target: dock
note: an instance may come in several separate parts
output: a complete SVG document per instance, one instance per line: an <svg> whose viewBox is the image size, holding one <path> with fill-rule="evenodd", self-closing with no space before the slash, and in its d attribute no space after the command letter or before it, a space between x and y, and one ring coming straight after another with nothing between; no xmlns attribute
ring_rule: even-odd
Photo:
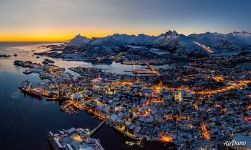
<svg viewBox="0 0 251 150"><path fill-rule="evenodd" d="M68 100L67 103L62 106L61 105L61 109L65 110L67 107L72 106L78 109L78 110L82 110L85 108L80 104L78 103L73 100Z"/></svg>

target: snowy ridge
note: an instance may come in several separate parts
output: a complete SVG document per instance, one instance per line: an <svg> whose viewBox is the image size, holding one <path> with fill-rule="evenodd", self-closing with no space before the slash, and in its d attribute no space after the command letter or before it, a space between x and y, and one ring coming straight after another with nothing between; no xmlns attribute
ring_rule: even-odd
<svg viewBox="0 0 251 150"><path fill-rule="evenodd" d="M89 39L80 35L78 35L69 42L69 45L74 46L85 46L87 45L95 47L101 47L107 50L116 48L118 51L120 47L128 45L139 46L162 49L175 54L184 55L210 55L219 53L223 51L227 52L231 52L235 51L238 52L247 51L251 51L251 33L245 32L246 31L240 32L235 32L227 34L206 32L207 33L185 35L179 34L175 31L169 31L168 32L161 34L157 36L151 36L143 34L135 35L120 34L116 34L109 36L101 38L95 38Z"/></svg>

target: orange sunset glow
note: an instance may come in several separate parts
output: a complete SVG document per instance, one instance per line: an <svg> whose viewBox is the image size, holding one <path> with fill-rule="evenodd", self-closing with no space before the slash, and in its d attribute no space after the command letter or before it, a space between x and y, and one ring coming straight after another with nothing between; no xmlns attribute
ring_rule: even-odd
<svg viewBox="0 0 251 150"><path fill-rule="evenodd" d="M132 30L128 28L128 29L124 28L122 33L119 28L109 28L87 27L51 27L44 26L40 27L22 28L21 28L17 30L11 30L5 31L0 33L0 42L66 42L68 41L78 34L80 34L89 38L96 37L103 37L118 33L124 34L123 33L129 34L136 35L143 33L145 33L151 35L157 35L161 34L164 30L149 30L148 32L144 32L148 30L146 29L136 29L136 28Z"/></svg>
<svg viewBox="0 0 251 150"><path fill-rule="evenodd" d="M146 150L189 149L229 149L238 148L251 150L251 81L251 0L228 0L223 1L215 0L0 0L0 114L1 126L0 130L1 146L0 150L84 150L123 150L138 149Z"/></svg>

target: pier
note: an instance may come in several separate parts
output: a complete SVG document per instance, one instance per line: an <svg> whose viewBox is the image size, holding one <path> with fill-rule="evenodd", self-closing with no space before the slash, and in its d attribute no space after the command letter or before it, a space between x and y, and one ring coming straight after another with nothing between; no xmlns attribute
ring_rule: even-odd
<svg viewBox="0 0 251 150"><path fill-rule="evenodd" d="M62 109L66 109L67 107L72 106L80 110L83 110L85 108L80 104L78 103L73 100L68 100L66 104L62 106Z"/></svg>

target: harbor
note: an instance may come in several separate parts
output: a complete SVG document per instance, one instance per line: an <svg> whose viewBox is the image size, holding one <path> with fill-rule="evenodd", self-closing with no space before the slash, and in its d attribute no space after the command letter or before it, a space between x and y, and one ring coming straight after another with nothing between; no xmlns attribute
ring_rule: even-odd
<svg viewBox="0 0 251 150"><path fill-rule="evenodd" d="M76 115L70 115L64 112L60 111L58 101L46 101L46 99L41 100L31 96L27 96L23 95L22 91L18 89L20 83L28 79L35 88L40 82L39 74L22 74L27 69L22 69L21 67L17 67L13 65L15 59L22 59L34 61L38 63L42 62L43 58L32 57L32 50L42 45L41 43L35 44L20 44L13 43L12 45L0 44L0 47L3 52L12 54L17 53L18 57L2 58L0 60L0 96L1 96L0 118L3 122L0 129L0 136L5 138L1 138L1 149L8 150L18 150L22 149L29 150L52 150L51 146L48 142L48 131L56 131L59 129L68 129L72 127L87 129L85 128L94 129L100 122L98 119L94 118L86 112L80 112ZM120 149L125 149L127 148L124 137L119 135L115 130L104 125L94 136L99 139L102 145L105 149L113 149L114 146ZM109 140L107 140L107 135L109 135ZM16 144L12 144L14 140ZM25 51L31 51L28 53ZM116 140L116 143L112 142Z"/></svg>
<svg viewBox="0 0 251 150"><path fill-rule="evenodd" d="M82 62L83 65L73 62L63 62L67 67L58 65L61 60L58 61L53 58L48 58L44 56L38 57L31 52L33 59L22 60L26 53L18 53L17 57L3 58L8 70L14 66L24 78L16 83L16 89L19 88L24 97L37 99L42 103L47 103L56 104L59 111L73 117L83 113L98 121L105 121L109 129L123 137L122 144L126 147L132 145L141 147L142 145L134 144L130 142L137 143L147 143L160 142L160 144L173 149L180 148L220 148L224 147L223 143L219 143L216 139L221 139L224 141L228 141L235 137L241 136L248 137L250 129L249 103L250 93L250 74L249 70L244 70L240 71L235 65L241 63L246 63L250 61L250 56L243 56L224 58L219 57L203 59L192 59L181 64L169 64L164 67L154 66L147 63L139 68L132 66L131 72L127 72L125 68L120 66L120 71L109 70L108 67L117 63L95 67ZM93 129L98 123L90 128L81 125L75 126L73 125L66 128L76 127ZM222 124L227 125L223 132L220 133ZM238 118L238 121L228 124L233 118ZM38 80L30 80L29 76L35 76ZM102 143L103 139L99 142L106 148L106 142ZM133 73L141 70L144 73L134 74ZM147 144L143 144L143 149L147 149ZM53 128L48 128L46 132L51 131ZM196 141L192 140L196 137ZM241 102L236 102L241 99Z"/></svg>
<svg viewBox="0 0 251 150"><path fill-rule="evenodd" d="M27 62L30 64L28 68L32 68L43 71L38 75L40 76L46 72L47 72L49 77L49 82L43 86L37 87L33 87L29 81L25 81L20 84L19 88L24 92L31 95L31 96L38 95L42 97L53 98L53 100L57 100L66 99L62 103L60 107L61 110L70 114L75 114L81 111L85 111L96 117L101 120L107 120L107 123L116 130L121 133L125 136L131 139L141 141L145 136L139 136L134 133L129 132L129 130L119 124L117 124L112 115L108 114L108 110L105 110L104 106L107 107L96 100L94 102L93 99L82 99L82 101L76 101L76 99L83 98L83 94L76 94L68 95L63 87L59 88L58 86L62 86L66 87L66 85L73 82L72 76L65 76L68 75L62 72L58 73L57 74L57 70L64 70L55 66L48 66L47 64L41 65L34 64L31 62ZM82 69L87 69L95 74L96 73L105 75L110 73L102 73L102 71L98 69L88 68L79 68ZM156 77L160 74L149 65L148 64L149 69ZM145 138L149 141L156 140L162 140L158 137L153 138ZM125 85L132 85L131 82L122 82L118 84ZM97 78L91 81L94 83L100 82ZM99 109L95 108L96 103L100 103ZM71 68L71 70L77 72L76 68ZM21 64L26 62L19 61ZM14 62L15 65L20 65L18 64ZM113 76L116 74L109 74ZM80 78L75 79L79 80ZM115 83L111 83L112 85ZM98 74L94 75L95 76Z"/></svg>
<svg viewBox="0 0 251 150"><path fill-rule="evenodd" d="M7 91L10 89L12 93L5 92L0 94L5 101L1 101L4 108L2 111L9 112L7 116L2 116L2 119L8 122L12 122L13 117L17 119L14 120L19 124L21 128L16 128L14 123L7 125L13 128L13 132L6 132L7 130L0 131L6 138L6 143L12 139L11 133L22 136L25 131L25 135L33 136L33 143L26 145L30 141L22 140L23 141L17 140L17 146L13 146L10 150L18 150L21 148L26 149L51 150L51 146L47 143L48 137L48 131L55 131L59 129L68 129L72 127L79 128L84 128L94 129L99 124L100 120L104 119L102 114L94 109L91 108L89 104L87 106L88 110L80 111L76 108L72 109L70 107L68 112L60 110L60 105L75 97L63 97L59 98L59 93L53 91L58 90L58 85L53 83L54 80L43 79L42 85L41 82L41 74L37 72L33 72L28 74L23 74L28 70L33 69L28 67L19 67L14 65L15 60L24 60L29 61L27 65L31 63L42 64L37 67L45 65L43 63L44 57L33 56L34 50L39 51L43 51L44 48L39 48L42 44L32 44L22 45L18 48L6 47L6 52L17 53L17 57L13 57L0 59L1 64L0 67L2 73L1 80L3 85L14 85L12 86L4 86L2 90ZM126 138L131 134L122 133L108 124L104 124L102 128L94 135L95 138L100 139L102 146L106 149L112 149L115 147L121 149L128 149L131 145L125 144L132 138ZM110 72L115 72L124 73L124 68L134 68L136 67L124 65L124 67L113 63L111 66L97 65L97 69L101 67ZM73 74L75 73L67 68L83 65L86 66L87 63L72 62L52 59L55 61L55 65L62 66L68 65L67 66L66 72L71 72ZM33 96L26 92L20 89L20 86L24 81L25 85L29 85L25 81L31 82L30 88L40 93L36 95L45 94L38 97ZM147 142L144 148L149 149L156 147L156 144ZM14 109L15 105L9 105L9 103L18 100L16 103L19 107ZM26 130L28 125L29 127L37 130L36 134L31 130ZM157 143L159 149L165 149L166 146ZM47 83L51 83L51 87L44 88ZM5 150L9 150L8 145L3 145ZM47 94L52 92L54 97L52 97ZM27 114L31 114L23 118L23 114ZM80 75L77 73L73 78L75 78ZM4 124L2 129L8 128ZM27 124L27 122L34 122L31 124ZM48 69L52 66L50 66L44 69ZM54 90L50 89L56 86ZM42 70L38 71L43 74ZM11 94L11 98L7 96ZM107 139L107 135L109 135L109 139ZM40 144L40 148L36 147ZM13 45L16 47L20 45ZM54 71L53 69L48 71ZM116 143L112 142L116 140ZM137 143L135 147L138 147Z"/></svg>
<svg viewBox="0 0 251 150"><path fill-rule="evenodd" d="M209 127L213 128L209 121L205 121L210 115L213 119L218 110L220 115L224 116L229 108L223 108L222 104L215 99L211 99L217 103L212 106L215 112L208 111L201 116L204 111L198 108L212 105L204 101L200 103L195 99L207 99L211 96L219 96L223 93L234 92L239 89L248 89L251 82L248 73L246 77L238 81L229 81L220 75L210 76L198 74L192 75L185 78L177 79L183 82L190 80L197 76L206 81L211 79L215 82L226 82L226 84L218 89L203 89L203 86L194 87L194 88L183 86L178 87L165 85L165 81L161 81L160 78L168 74L162 69L156 69L150 65L146 64L147 69L143 70L134 70L139 72L137 76L105 72L101 69L89 67L72 67L68 69L81 75L74 79L63 72L56 72L63 69L56 66L49 66L45 64L36 68L42 68L43 72L47 72L50 80L42 89L47 89L47 91L55 91L55 98L68 98L60 107L61 110L70 114L76 114L80 111L85 111L108 124L123 135L132 140L141 141L144 139L149 142L158 141L165 143L175 143L180 148L186 147L189 148L218 148L224 146L215 147L218 141L212 140L212 134L214 134L215 138L219 138L223 136L218 134L219 129L215 129L215 133L210 133ZM233 131L225 131L225 140L231 139L233 133L239 133L245 135L249 134L250 127L247 123L250 117L246 116L240 122L236 122L228 129ZM193 137L200 137L196 142L192 141ZM188 70L192 69L189 65L183 70ZM246 106L247 102L245 97L242 101ZM182 109L191 105L192 109ZM181 71L176 69L176 76ZM199 128L195 134L191 133ZM54 72L50 67L56 68ZM236 125L242 127L240 128L235 128ZM201 68L192 68L195 69L201 70ZM224 124L224 119L220 121ZM153 126L153 124L158 124L158 126ZM195 64L191 63L192 67ZM176 83L176 81L171 82Z"/></svg>

